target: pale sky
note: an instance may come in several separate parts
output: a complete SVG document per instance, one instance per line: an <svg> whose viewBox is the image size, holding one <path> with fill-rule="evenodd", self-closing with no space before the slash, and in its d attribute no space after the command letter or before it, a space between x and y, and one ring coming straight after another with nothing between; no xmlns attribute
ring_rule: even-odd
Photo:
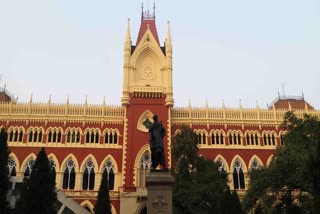
<svg viewBox="0 0 320 214"><path fill-rule="evenodd" d="M187 106L190 98L192 106L204 106L207 99L210 107L219 107L224 99L227 107L238 107L240 98L244 107L255 108L257 100L261 108L273 101L282 90L282 82L286 95L300 96L304 93L305 100L320 110L320 0L270 0L266 1L248 0L225 1L219 0L186 1L156 0L156 23L161 45L165 40L168 20L170 21L173 46L173 81L175 106ZM104 95L107 104L120 105L121 101L123 65L123 48L127 19L130 18L132 42L135 44L140 24L141 14L141 1L80 0L0 0L0 58L1 88L6 83L7 89L18 97L19 102L29 101L31 93L35 102L47 102L50 94L53 102L65 102L69 95L71 103L83 103L87 95L89 104L102 103ZM144 0L145 10L149 4ZM150 0L149 7L152 8L153 1Z"/></svg>

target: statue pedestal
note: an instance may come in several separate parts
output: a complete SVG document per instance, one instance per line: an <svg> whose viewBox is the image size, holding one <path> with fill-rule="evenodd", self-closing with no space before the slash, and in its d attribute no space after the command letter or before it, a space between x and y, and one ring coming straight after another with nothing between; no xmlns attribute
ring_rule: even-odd
<svg viewBox="0 0 320 214"><path fill-rule="evenodd" d="M152 170L146 177L146 186L148 191L147 206L148 214L172 214L172 187L174 182L174 178L172 177L170 172L167 171L169 170Z"/></svg>

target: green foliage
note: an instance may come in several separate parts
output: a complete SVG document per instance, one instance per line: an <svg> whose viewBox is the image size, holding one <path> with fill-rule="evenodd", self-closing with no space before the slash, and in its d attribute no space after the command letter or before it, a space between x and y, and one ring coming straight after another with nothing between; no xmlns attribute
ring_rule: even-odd
<svg viewBox="0 0 320 214"><path fill-rule="evenodd" d="M1 129L0 132L0 213L3 214L9 213L9 204L7 200L7 195L9 188L8 168L8 161L9 153L7 143L7 133L5 129Z"/></svg>
<svg viewBox="0 0 320 214"><path fill-rule="evenodd" d="M219 213L223 213L225 206L228 206L225 199L226 197L226 191L230 191L227 184L227 174L218 170L219 165L210 160L198 155L197 136L190 128L182 127L181 134L175 135L175 140L172 146L172 156L174 159L175 167L174 178L175 176L175 181L173 189L173 211L177 214L183 213L184 214L194 214Z"/></svg>
<svg viewBox="0 0 320 214"><path fill-rule="evenodd" d="M284 138L284 146L277 149L273 159L269 167L251 171L249 175L251 182L245 198L243 202L244 206L247 211L254 210L257 206L262 213L280 212L281 213L320 213L319 196L320 198L320 174L320 122L317 118L305 115L303 119L298 118L291 112L287 112L282 125L288 132Z"/></svg>
<svg viewBox="0 0 320 214"><path fill-rule="evenodd" d="M111 204L110 200L108 184L108 180L107 173L103 173L103 175L99 190L98 195L97 201L95 205L94 210L95 214L111 214Z"/></svg>
<svg viewBox="0 0 320 214"><path fill-rule="evenodd" d="M53 176L52 171L49 165L49 161L43 147L38 154L37 158L33 167L30 179L25 179L24 186L21 195L21 199L17 206L17 211L24 213L36 213L57 214L57 195L55 187L55 182L52 177Z"/></svg>

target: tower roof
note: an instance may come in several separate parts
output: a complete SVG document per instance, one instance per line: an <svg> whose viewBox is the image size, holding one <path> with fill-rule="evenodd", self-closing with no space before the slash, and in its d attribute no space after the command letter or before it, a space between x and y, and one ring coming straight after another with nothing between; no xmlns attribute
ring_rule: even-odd
<svg viewBox="0 0 320 214"><path fill-rule="evenodd" d="M139 33L137 39L136 46L138 45L141 40L143 36L147 30L149 28L152 34L159 45L161 45L160 44L156 27L155 20L155 5L153 8L153 12L152 14L149 10L145 11L144 12L143 5L142 6L141 23Z"/></svg>

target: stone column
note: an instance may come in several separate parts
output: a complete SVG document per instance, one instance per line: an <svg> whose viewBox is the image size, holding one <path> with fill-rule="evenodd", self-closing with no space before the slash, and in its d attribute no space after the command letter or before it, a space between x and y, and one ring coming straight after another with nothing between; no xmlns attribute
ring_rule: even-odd
<svg viewBox="0 0 320 214"><path fill-rule="evenodd" d="M174 178L173 178L168 170L152 170L146 177L146 184L148 192L147 205L148 214L172 214L172 187L174 182Z"/></svg>

